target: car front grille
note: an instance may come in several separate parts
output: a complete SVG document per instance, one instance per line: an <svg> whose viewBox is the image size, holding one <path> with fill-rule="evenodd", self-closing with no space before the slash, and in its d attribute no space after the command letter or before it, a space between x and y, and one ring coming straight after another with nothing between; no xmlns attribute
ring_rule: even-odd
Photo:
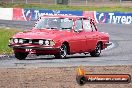
<svg viewBox="0 0 132 88"><path fill-rule="evenodd" d="M39 39L23 39L23 44L39 44Z"/></svg>

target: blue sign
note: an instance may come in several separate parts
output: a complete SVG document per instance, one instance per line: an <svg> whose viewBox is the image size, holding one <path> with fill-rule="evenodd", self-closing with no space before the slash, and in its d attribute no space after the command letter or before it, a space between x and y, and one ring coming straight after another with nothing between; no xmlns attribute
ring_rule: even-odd
<svg viewBox="0 0 132 88"><path fill-rule="evenodd" d="M128 13L118 12L96 12L96 16L95 19L97 23L108 23L121 24L132 24L132 13Z"/></svg>
<svg viewBox="0 0 132 88"><path fill-rule="evenodd" d="M24 16L26 19L27 20L37 20L38 18L39 17L43 15L73 15L82 16L83 15L83 11L76 11L62 10L45 10L39 9L41 10L37 9L39 10L35 9L24 9Z"/></svg>

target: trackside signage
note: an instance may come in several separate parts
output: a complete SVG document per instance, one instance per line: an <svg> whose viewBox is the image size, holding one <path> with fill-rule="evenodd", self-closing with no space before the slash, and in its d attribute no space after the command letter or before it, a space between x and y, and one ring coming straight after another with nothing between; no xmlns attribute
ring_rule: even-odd
<svg viewBox="0 0 132 88"><path fill-rule="evenodd" d="M49 10L39 9L41 10L37 9L39 10L35 9L24 9L24 16L26 19L27 20L37 20L38 18L39 17L43 15L73 15L82 16L83 12L84 11L77 11L63 10Z"/></svg>
<svg viewBox="0 0 132 88"><path fill-rule="evenodd" d="M107 23L120 24L132 24L132 13L128 13L118 12L96 12L95 19L97 23Z"/></svg>
<svg viewBox="0 0 132 88"><path fill-rule="evenodd" d="M91 11L87 11L71 10L55 10L39 9L32 9L16 8L0 8L0 15L1 13L0 18L2 20L15 20L26 21L37 20L38 18L39 17L43 15L70 15L83 16L87 16L95 20L96 23L104 23L119 24L132 24L132 12L103 12ZM8 14L9 13L11 14Z"/></svg>
<svg viewBox="0 0 132 88"><path fill-rule="evenodd" d="M37 20L40 16L45 15L73 15L82 16L83 15L83 11L80 11L76 10L78 11L74 10L73 11L67 10L53 10L39 9L25 9L17 8L13 8L13 20L21 20L26 21Z"/></svg>
<svg viewBox="0 0 132 88"><path fill-rule="evenodd" d="M90 84L94 84L92 83L97 84L127 84L131 82L131 75L127 74L86 74L86 71L84 69L83 67L82 69L81 65L79 68L78 66L77 73L76 80L79 85L81 86L87 83Z"/></svg>

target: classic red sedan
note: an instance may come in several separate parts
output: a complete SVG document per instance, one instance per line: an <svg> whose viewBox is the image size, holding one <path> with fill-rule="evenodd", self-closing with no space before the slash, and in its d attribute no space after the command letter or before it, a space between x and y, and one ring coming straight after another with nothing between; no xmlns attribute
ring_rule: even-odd
<svg viewBox="0 0 132 88"><path fill-rule="evenodd" d="M110 45L109 41L109 37L108 33L106 33L98 32L97 26L96 25L93 20L87 17L83 16L67 16L56 15L52 16L43 16L38 19L34 26L31 30L25 32L21 32L16 34L11 38L10 37L9 47L13 48L15 56L17 59L22 60L26 58L29 53L39 55L54 55L56 59L57 58L66 58L66 57L68 54L83 53L85 54L90 53L90 55L96 57L100 56L101 52L101 50L105 49L108 45Z"/></svg>

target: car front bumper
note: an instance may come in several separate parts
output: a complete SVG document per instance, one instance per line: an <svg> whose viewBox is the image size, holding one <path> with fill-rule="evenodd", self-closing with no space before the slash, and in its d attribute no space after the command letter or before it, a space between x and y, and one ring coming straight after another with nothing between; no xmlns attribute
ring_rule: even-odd
<svg viewBox="0 0 132 88"><path fill-rule="evenodd" d="M13 45L9 44L8 46L11 48L16 49L28 49L41 50L59 50L60 48L53 47L51 46L31 46L19 45Z"/></svg>

